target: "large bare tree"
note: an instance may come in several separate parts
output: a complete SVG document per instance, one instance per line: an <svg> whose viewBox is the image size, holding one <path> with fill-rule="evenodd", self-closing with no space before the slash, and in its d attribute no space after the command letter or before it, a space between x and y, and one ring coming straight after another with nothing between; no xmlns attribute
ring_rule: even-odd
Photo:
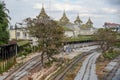
<svg viewBox="0 0 120 80"><path fill-rule="evenodd" d="M38 18L34 19L28 18L26 19L27 25L31 36L32 35L34 38L35 36L38 40L39 51L42 52L41 57L42 64L43 64L44 54L47 54L44 56L47 56L47 58L49 61L54 58L51 56L56 53L59 53L59 51L62 46L64 35L64 31L62 27L57 24L58 23L53 20L49 18L45 18L37 19Z"/></svg>

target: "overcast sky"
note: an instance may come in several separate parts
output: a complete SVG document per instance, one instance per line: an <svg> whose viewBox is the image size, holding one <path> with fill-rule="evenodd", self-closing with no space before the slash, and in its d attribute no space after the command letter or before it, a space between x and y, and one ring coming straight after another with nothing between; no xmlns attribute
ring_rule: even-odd
<svg viewBox="0 0 120 80"><path fill-rule="evenodd" d="M37 16L40 12L42 5L43 2L44 4L44 6L47 13L52 18L56 20L58 20L60 19L62 15L64 10L65 10L67 15L71 22L72 22L77 18L75 17L79 14L80 17L84 24L85 23L86 23L87 19L88 21L89 16L93 22L95 27L103 27L101 26L105 23L103 22L108 22L119 23L120 25L120 0L4 0L6 4L6 6L10 11L10 13L9 14L12 19L10 21L13 26L16 22L22 22L22 20L28 17L32 17L33 18Z"/></svg>

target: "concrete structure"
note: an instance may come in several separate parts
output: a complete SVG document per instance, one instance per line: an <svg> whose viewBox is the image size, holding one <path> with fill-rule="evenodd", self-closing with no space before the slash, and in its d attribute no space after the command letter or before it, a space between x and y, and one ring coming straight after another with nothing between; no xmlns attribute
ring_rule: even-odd
<svg viewBox="0 0 120 80"><path fill-rule="evenodd" d="M29 39L27 40L31 39L31 38L28 32L25 28L17 28L16 30L14 29L10 29L10 39L15 39L19 40L22 39L26 39L24 40Z"/></svg>
<svg viewBox="0 0 120 80"><path fill-rule="evenodd" d="M81 29L79 33L81 35L92 35L98 30L93 28L92 28L90 29Z"/></svg>
<svg viewBox="0 0 120 80"><path fill-rule="evenodd" d="M74 35L74 31L65 31L65 33L64 33L66 37L73 37Z"/></svg>

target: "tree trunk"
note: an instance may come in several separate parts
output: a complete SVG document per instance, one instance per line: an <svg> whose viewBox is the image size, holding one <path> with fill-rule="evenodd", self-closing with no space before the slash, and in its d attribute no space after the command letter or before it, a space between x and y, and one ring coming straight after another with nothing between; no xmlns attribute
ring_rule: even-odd
<svg viewBox="0 0 120 80"><path fill-rule="evenodd" d="M44 50L41 55L41 63L43 67L44 65L43 58L44 54Z"/></svg>

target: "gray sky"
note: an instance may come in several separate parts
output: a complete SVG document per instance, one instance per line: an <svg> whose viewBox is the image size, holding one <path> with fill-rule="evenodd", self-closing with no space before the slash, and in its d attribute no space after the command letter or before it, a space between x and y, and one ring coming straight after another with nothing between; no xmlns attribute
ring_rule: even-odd
<svg viewBox="0 0 120 80"><path fill-rule="evenodd" d="M32 17L33 18L37 16L40 12L42 5L43 2L44 4L45 9L47 13L47 14L53 18L53 19L58 20L60 19L62 15L64 10L65 10L67 15L71 22L72 22L77 18L75 17L79 14L80 17L84 24L85 23L86 23L87 19L88 21L89 16L93 22L95 27L103 27L101 26L105 23L103 22L108 22L119 23L120 25L120 0L4 0L6 4L6 7L10 10L10 14L9 14L12 19L11 21L10 21L13 26L16 22L22 22L22 20L28 17Z"/></svg>

